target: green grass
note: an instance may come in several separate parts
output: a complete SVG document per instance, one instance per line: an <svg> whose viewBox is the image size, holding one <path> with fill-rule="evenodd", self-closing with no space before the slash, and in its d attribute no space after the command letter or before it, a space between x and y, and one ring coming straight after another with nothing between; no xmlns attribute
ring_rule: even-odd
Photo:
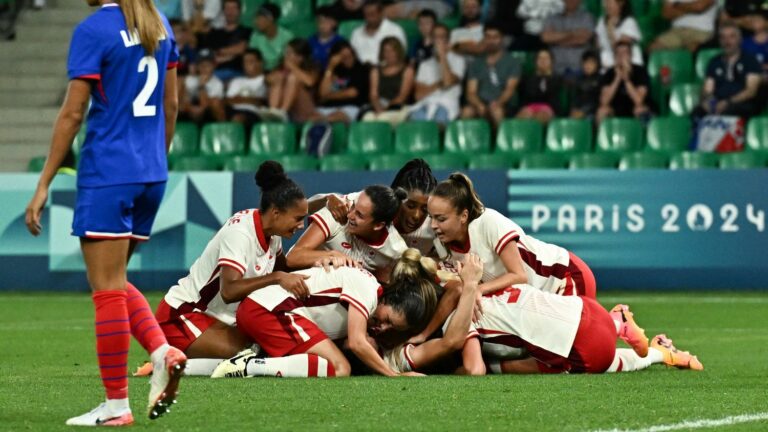
<svg viewBox="0 0 768 432"><path fill-rule="evenodd" d="M397 378L361 377L345 379L287 379L213 380L202 378L184 378L178 404L167 417L151 422L143 416L148 380L131 378L130 391L137 429L186 431L233 430L270 430L293 431L357 430L572 431L619 428L633 429L697 419L716 419L734 415L768 412L768 293L650 294L609 294L599 298L607 308L619 301L631 304L637 320L652 335L665 330L678 346L698 354L706 369L702 372L680 371L658 366L640 372L611 375L516 376ZM65 430L64 420L93 408L102 398L97 373L90 297L83 294L0 294L0 430ZM728 431L768 430L768 420L727 427ZM138 365L147 357L134 342L129 365ZM152 294L150 301L156 305L160 295Z"/></svg>

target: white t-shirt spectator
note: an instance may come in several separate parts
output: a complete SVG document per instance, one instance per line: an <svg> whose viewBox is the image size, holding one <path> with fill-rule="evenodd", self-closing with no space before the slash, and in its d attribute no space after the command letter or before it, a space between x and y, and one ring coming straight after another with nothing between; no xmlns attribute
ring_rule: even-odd
<svg viewBox="0 0 768 432"><path fill-rule="evenodd" d="M256 77L238 77L231 80L228 86L226 94L227 98L244 97L266 99L267 95L267 90L263 74ZM233 104L232 107L237 110L256 112L257 111L256 106L249 104Z"/></svg>
<svg viewBox="0 0 768 432"><path fill-rule="evenodd" d="M630 38L634 41L632 51L632 63L638 65L643 65L643 59L641 50L638 44L643 38L636 20L632 17L627 17L616 28L614 37L616 42L625 36ZM613 47L609 39L604 17L601 17L598 21L596 28L597 41L600 52L601 67L605 70L613 66L614 62Z"/></svg>
<svg viewBox="0 0 768 432"><path fill-rule="evenodd" d="M447 59L450 70L458 77L458 82L449 88L436 90L414 105L413 110L415 110L429 104L435 104L442 105L448 111L449 117L453 119L457 117L459 113L459 102L461 95L461 83L465 74L466 68L466 62L462 56L449 51L447 55ZM416 82L428 85L432 85L442 79L441 69L438 60L434 56L420 63L416 77Z"/></svg>
<svg viewBox="0 0 768 432"><path fill-rule="evenodd" d="M538 35L542 32L544 21L549 17L562 13L564 6L562 0L522 0L518 8L517 13L518 17L525 19L524 29L527 34Z"/></svg>
<svg viewBox="0 0 768 432"><path fill-rule="evenodd" d="M222 10L222 0L204 0L203 5L202 14L204 18L210 22L213 28L222 28L224 25L224 20ZM182 0L181 7L183 21L188 22L191 20L195 10L194 0Z"/></svg>
<svg viewBox="0 0 768 432"><path fill-rule="evenodd" d="M387 19L383 19L377 31L372 36L366 32L364 24L354 30L352 34L350 42L357 55L359 60L363 63L369 63L373 65L378 65L380 44L384 38L392 36L400 40L404 48L407 48L407 43L404 31L399 25Z"/></svg>
<svg viewBox="0 0 768 432"><path fill-rule="evenodd" d="M214 98L224 98L224 86L221 80L219 80L216 76L212 76L205 85L205 89L209 97ZM185 80L185 86L187 93L192 100L197 100L199 97L199 93L201 89L199 76L187 76Z"/></svg>
<svg viewBox="0 0 768 432"><path fill-rule="evenodd" d="M449 44L452 46L457 43L470 42L478 42L482 41L484 34L484 25L475 25L477 26L465 27L461 27L453 29L450 34Z"/></svg>
<svg viewBox="0 0 768 432"><path fill-rule="evenodd" d="M689 28L707 32L712 32L714 27L718 9L717 2L713 2L713 4L704 12L696 14L692 13L683 15L679 17L672 22L672 27L677 28ZM691 3L698 0L675 0L676 3Z"/></svg>

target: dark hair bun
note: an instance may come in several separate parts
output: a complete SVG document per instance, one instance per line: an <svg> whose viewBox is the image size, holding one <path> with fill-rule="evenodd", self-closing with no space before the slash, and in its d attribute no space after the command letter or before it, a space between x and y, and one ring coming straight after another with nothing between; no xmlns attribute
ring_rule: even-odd
<svg viewBox="0 0 768 432"><path fill-rule="evenodd" d="M400 187L398 187L393 190L395 196L399 201L403 201L407 199L408 195L407 191L404 189Z"/></svg>
<svg viewBox="0 0 768 432"><path fill-rule="evenodd" d="M259 167L255 175L255 181L258 187L265 191L272 190L288 179L281 164L273 160L269 160L262 163Z"/></svg>

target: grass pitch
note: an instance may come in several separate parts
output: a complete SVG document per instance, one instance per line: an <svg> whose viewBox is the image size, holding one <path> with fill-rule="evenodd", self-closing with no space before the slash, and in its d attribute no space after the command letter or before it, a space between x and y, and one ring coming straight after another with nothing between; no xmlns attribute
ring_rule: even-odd
<svg viewBox="0 0 768 432"><path fill-rule="evenodd" d="M239 430L320 431L333 430L482 431L584 431L620 429L661 430L692 430L711 423L690 423L688 429L679 423L753 414L750 421L732 425L728 418L717 426L731 431L768 430L768 293L626 294L610 293L599 297L606 308L618 302L628 302L649 336L666 331L679 347L697 353L705 366L705 372L680 371L658 366L640 372L605 375L514 376L397 378L361 377L342 379L285 379L213 380L202 378L184 378L178 403L171 414L152 422L143 413L149 386L147 379L130 378L130 393L137 429L185 431ZM96 362L91 299L86 294L5 294L0 296L0 430L73 430L64 426L64 420L94 408L102 399ZM132 368L148 358L134 341L129 362ZM149 301L155 306L161 295L152 294Z"/></svg>

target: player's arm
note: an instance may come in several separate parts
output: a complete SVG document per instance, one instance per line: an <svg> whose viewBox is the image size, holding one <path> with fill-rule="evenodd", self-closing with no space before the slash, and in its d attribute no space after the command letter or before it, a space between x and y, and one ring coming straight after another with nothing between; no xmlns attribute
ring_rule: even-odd
<svg viewBox="0 0 768 432"><path fill-rule="evenodd" d="M304 298L308 296L309 290L304 280L308 279L309 276L278 271L262 276L251 278L243 278L243 274L239 270L229 266L222 266L220 277L220 293L223 301L228 304L241 301L254 291L272 285L280 284L279 285L299 298Z"/></svg>
<svg viewBox="0 0 768 432"><path fill-rule="evenodd" d="M426 341L436 330L442 326L445 321L456 308L462 292L462 287L460 282L456 281L448 281L443 288L443 293L439 301L435 312L426 327L419 333L408 340L409 343L420 344Z"/></svg>
<svg viewBox="0 0 768 432"><path fill-rule="evenodd" d="M330 260L334 267L352 264L351 258L338 251L327 251L318 249L326 240L325 233L318 227L316 223L310 223L310 225L286 256L286 262L288 267L294 269L308 268L313 266L326 260Z"/></svg>
<svg viewBox="0 0 768 432"><path fill-rule="evenodd" d="M165 128L166 152L169 150L172 142L175 131L176 123L179 107L177 70L176 67L166 70L164 93L163 99L165 118Z"/></svg>
<svg viewBox="0 0 768 432"><path fill-rule="evenodd" d="M499 255L507 273L493 280L480 285L480 292L483 294L488 294L513 285L528 283L528 278L523 266L523 262L518 249L516 241L510 241L502 250Z"/></svg>
<svg viewBox="0 0 768 432"><path fill-rule="evenodd" d="M327 207L336 221L340 224L346 224L347 221L346 216L349 210L349 201L340 197L337 194L331 193L329 194L316 194L308 199L308 213L313 214L319 211L325 207Z"/></svg>
<svg viewBox="0 0 768 432"><path fill-rule="evenodd" d="M348 339L349 349L367 366L375 373L386 376L398 376L385 362L373 346L367 341L367 319L364 314L355 307L349 307L348 316Z"/></svg>
<svg viewBox="0 0 768 432"><path fill-rule="evenodd" d="M479 340L476 336L472 338L467 339L462 350L462 365L454 372L459 375L486 375L486 367L482 355L482 348Z"/></svg>
<svg viewBox="0 0 768 432"><path fill-rule="evenodd" d="M74 79L69 82L65 98L54 125L53 135L48 155L39 179L35 193L26 210L25 222L29 231L35 236L39 235L42 229L40 222L42 212L47 200L49 187L57 171L63 162L82 124L89 102L91 90L91 82L81 79Z"/></svg>

